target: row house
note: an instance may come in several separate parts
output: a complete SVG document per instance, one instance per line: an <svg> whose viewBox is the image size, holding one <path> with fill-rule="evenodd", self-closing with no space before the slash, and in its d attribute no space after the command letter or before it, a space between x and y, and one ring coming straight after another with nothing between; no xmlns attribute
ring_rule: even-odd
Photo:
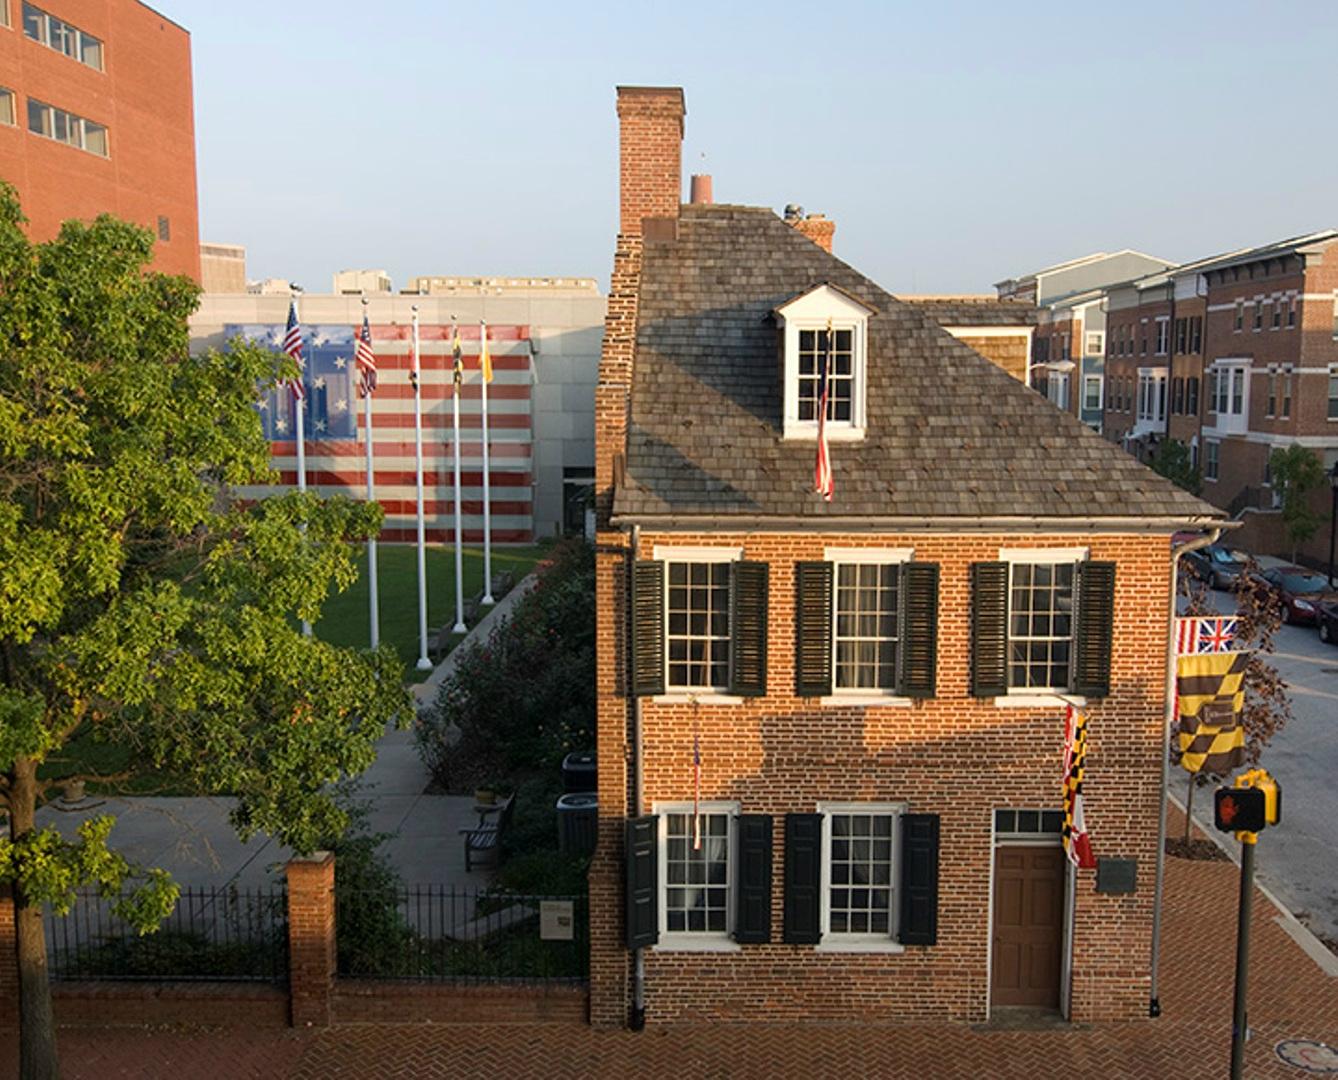
<svg viewBox="0 0 1338 1080"><path fill-rule="evenodd" d="M767 208L680 202L684 98L679 88L619 88L621 206L596 400L598 845L590 870L591 1021L600 1025L717 1021L980 1021L1009 1006L1043 1007L1082 1022L1146 1018L1155 982L1152 944L1159 844L1173 533L1222 521L1222 513L1157 476L943 329L923 307L902 302ZM1060 846L1063 741L1069 705L1088 715L1087 815L1098 866L1075 869ZM835 481L830 500L814 492L821 361L832 362L824 420Z"/></svg>

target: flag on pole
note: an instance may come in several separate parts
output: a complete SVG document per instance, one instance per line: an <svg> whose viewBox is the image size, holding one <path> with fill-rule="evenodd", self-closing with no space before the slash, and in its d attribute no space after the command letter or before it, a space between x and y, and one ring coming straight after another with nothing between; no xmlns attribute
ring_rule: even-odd
<svg viewBox="0 0 1338 1080"><path fill-rule="evenodd" d="M1244 679L1249 660L1248 652L1200 652L1178 656L1176 688L1178 722L1177 743L1172 752L1181 767L1191 773L1225 774L1245 762L1245 730L1241 720L1245 696Z"/></svg>
<svg viewBox="0 0 1338 1080"><path fill-rule="evenodd" d="M372 346L368 318L365 310L361 329L356 338L354 360L359 379L359 392L369 396L377 388L377 362Z"/></svg>
<svg viewBox="0 0 1338 1080"><path fill-rule="evenodd" d="M417 336L417 315L415 311L413 331L410 343L410 380L415 396L419 391L420 363Z"/></svg>
<svg viewBox="0 0 1338 1080"><path fill-rule="evenodd" d="M1079 869L1093 869L1096 864L1085 822L1083 803L1083 786L1087 737L1087 719L1072 706L1068 706L1066 713L1063 795L1064 822L1062 836L1064 849L1071 863Z"/></svg>
<svg viewBox="0 0 1338 1080"><path fill-rule="evenodd" d="M294 401L301 401L306 396L301 372L303 364L301 332L294 300L290 302L290 308L282 347L282 351L297 363L299 370L298 378L289 381L290 390Z"/></svg>
<svg viewBox="0 0 1338 1080"><path fill-rule="evenodd" d="M458 326L453 323L452 328L453 385L453 392L456 397L460 395L464 372L461 343Z"/></svg>
<svg viewBox="0 0 1338 1080"><path fill-rule="evenodd" d="M833 364L833 353L834 335L832 323L829 319L826 335L826 347L820 365L817 422L817 443L815 473L815 491L826 501L832 501L834 487L826 431L829 394L829 379Z"/></svg>
<svg viewBox="0 0 1338 1080"><path fill-rule="evenodd" d="M701 760L698 735L694 734L693 753L694 781L693 830L693 851L700 851L702 846L701 817L699 808L700 804L701 770Z"/></svg>
<svg viewBox="0 0 1338 1080"><path fill-rule="evenodd" d="M491 358L488 347L486 328L481 323L480 365L483 381L487 383L493 382L493 370Z"/></svg>

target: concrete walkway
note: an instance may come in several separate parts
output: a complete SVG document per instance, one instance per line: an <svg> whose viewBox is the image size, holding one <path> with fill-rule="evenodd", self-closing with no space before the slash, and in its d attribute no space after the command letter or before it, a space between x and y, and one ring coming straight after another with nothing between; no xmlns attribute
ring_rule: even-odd
<svg viewBox="0 0 1338 1080"><path fill-rule="evenodd" d="M182 887L214 887L229 884L252 888L277 881L291 852L267 836L241 843L227 818L236 801L228 798L106 797L92 797L72 811L51 803L39 812L38 823L55 825L64 835L72 835L82 820L107 813L118 818L111 834L111 845L135 863L167 869ZM486 886L486 872L465 872L460 829L477 824L473 798L423 794L432 778L418 755L411 729L389 729L377 745L377 760L360 779L359 797L368 809L367 825L371 832L391 834L381 848L408 885ZM431 703L467 643L485 639L533 585L532 573L510 591L412 693L420 709Z"/></svg>

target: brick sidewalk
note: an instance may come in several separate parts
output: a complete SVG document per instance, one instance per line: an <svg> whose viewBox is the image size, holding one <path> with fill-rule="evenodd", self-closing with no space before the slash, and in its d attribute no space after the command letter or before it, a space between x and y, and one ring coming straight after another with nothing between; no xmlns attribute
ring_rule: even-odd
<svg viewBox="0 0 1338 1080"><path fill-rule="evenodd" d="M1238 870L1229 863L1193 863L1169 859L1161 1019L1088 1029L996 1030L947 1025L894 1027L728 1025L650 1028L642 1033L593 1031L581 1025L359 1025L318 1032L160 1029L61 1029L61 1048L66 1080L237 1078L324 1080L379 1078L660 1076L671 1077L819 1077L832 1076L1016 1078L1034 1080L1045 1077L1216 1078L1225 1075L1229 1051L1233 946ZM1308 1074L1278 1061L1273 1048L1280 1039L1302 1038L1338 1045L1338 978L1327 977L1280 926L1271 903L1256 895L1249 1018L1253 1031L1246 1076L1298 1080ZM0 1074L13 1065L13 1037L0 1040ZM1205 926L1221 931L1210 949L1202 944Z"/></svg>

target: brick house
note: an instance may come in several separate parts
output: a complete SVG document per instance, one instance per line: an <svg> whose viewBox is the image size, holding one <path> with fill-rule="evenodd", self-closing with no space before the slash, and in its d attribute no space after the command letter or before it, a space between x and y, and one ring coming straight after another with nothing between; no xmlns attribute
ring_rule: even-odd
<svg viewBox="0 0 1338 1080"><path fill-rule="evenodd" d="M596 406L599 844L591 869L591 1022L603 1025L684 1020L982 1020L1004 1005L1051 1006L1082 1022L1147 1016L1163 741L1172 532L1221 517L1102 439L765 208L681 203L682 90L619 88L621 208ZM1096 890L1096 871L1070 871L1058 843L1064 703L1079 702L1091 719L1086 813L1098 855L1132 874L1125 888ZM828 423L836 493L829 503L814 494L816 359L831 332L835 367Z"/></svg>

